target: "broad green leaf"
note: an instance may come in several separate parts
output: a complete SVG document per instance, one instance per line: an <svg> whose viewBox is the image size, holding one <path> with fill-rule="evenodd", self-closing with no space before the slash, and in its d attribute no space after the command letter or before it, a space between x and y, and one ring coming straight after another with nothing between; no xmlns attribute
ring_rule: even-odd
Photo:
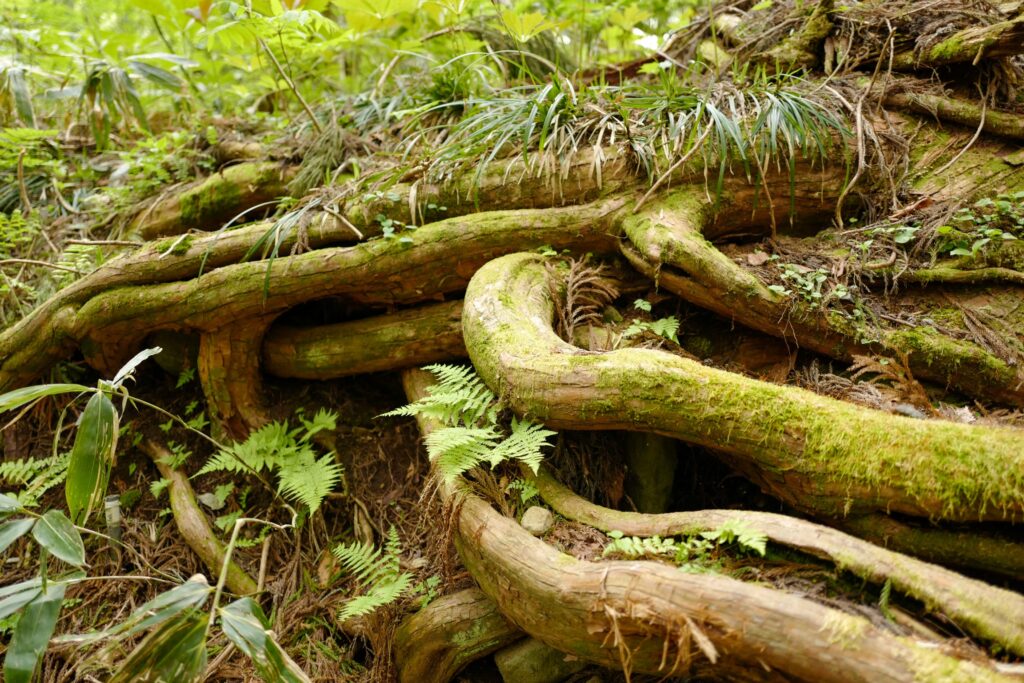
<svg viewBox="0 0 1024 683"><path fill-rule="evenodd" d="M207 660L206 641L207 624L209 616L206 611L188 610L177 614L155 628L131 653L106 683L135 683L139 681L161 681L186 683L199 679L205 668Z"/></svg>
<svg viewBox="0 0 1024 683"><path fill-rule="evenodd" d="M84 545L79 533L69 519L60 510L50 510L35 522L32 533L37 542L54 556L69 564L80 566L85 563L85 554Z"/></svg>
<svg viewBox="0 0 1024 683"><path fill-rule="evenodd" d="M419 4L418 0L334 0L334 4L346 12L353 11L369 15L381 19L393 16L397 14L417 11Z"/></svg>
<svg viewBox="0 0 1024 683"><path fill-rule="evenodd" d="M4 619L14 613L33 600L41 591L42 579L38 577L0 588L0 619Z"/></svg>
<svg viewBox="0 0 1024 683"><path fill-rule="evenodd" d="M547 30L560 27L561 23L548 20L544 15L536 12L523 13L512 10L506 10L501 13L501 22L513 38L519 42L527 42L533 37Z"/></svg>
<svg viewBox="0 0 1024 683"><path fill-rule="evenodd" d="M25 125L34 127L36 122L31 100L31 97L25 77L25 70L22 68L14 68L7 71L8 88L13 97L19 117Z"/></svg>
<svg viewBox="0 0 1024 683"><path fill-rule="evenodd" d="M36 385L19 389L0 395L0 412L12 410L25 404L47 396L71 393L88 392L91 388L78 384L47 384L43 385Z"/></svg>
<svg viewBox="0 0 1024 683"><path fill-rule="evenodd" d="M29 531L34 526L34 520L30 518L26 518L7 521L0 525L0 554L19 538Z"/></svg>
<svg viewBox="0 0 1024 683"><path fill-rule="evenodd" d="M226 636L247 656L251 659L262 679L267 683L310 683L310 680L297 664L293 661L274 639L267 620L259 605L250 598L242 598L219 610L222 628Z"/></svg>
<svg viewBox="0 0 1024 683"><path fill-rule="evenodd" d="M8 647L4 663L4 675L6 683L30 683L40 658L45 651L56 625L67 585L63 582L52 581L47 584L46 591L36 597L25 607Z"/></svg>
<svg viewBox="0 0 1024 683"><path fill-rule="evenodd" d="M176 75L160 67L143 62L137 61L132 61L129 64L133 70L147 80L156 85L174 92L179 91L183 86L183 81Z"/></svg>
<svg viewBox="0 0 1024 683"><path fill-rule="evenodd" d="M65 493L71 518L77 524L83 524L105 495L110 471L115 458L118 427L118 417L115 407L104 392L96 392L90 399L82 415L69 461Z"/></svg>

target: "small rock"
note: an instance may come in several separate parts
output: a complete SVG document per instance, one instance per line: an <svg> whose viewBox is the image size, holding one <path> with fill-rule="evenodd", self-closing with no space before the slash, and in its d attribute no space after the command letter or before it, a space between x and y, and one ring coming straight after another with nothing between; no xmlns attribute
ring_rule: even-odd
<svg viewBox="0 0 1024 683"><path fill-rule="evenodd" d="M898 414L917 419L927 419L928 415L913 405L906 403L899 403L893 406L893 411Z"/></svg>
<svg viewBox="0 0 1024 683"><path fill-rule="evenodd" d="M754 253L747 255L747 263L752 266L760 266L768 262L769 256L766 252L756 251Z"/></svg>
<svg viewBox="0 0 1024 683"><path fill-rule="evenodd" d="M521 526L535 536L540 537L547 533L554 525L554 517L552 513L545 508L538 506L531 506L524 514L521 521Z"/></svg>

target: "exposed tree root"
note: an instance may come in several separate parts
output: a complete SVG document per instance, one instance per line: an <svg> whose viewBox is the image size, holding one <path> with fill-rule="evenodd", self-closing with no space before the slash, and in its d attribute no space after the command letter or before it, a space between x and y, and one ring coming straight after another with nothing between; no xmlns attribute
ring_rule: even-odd
<svg viewBox="0 0 1024 683"><path fill-rule="evenodd" d="M100 292L83 302L50 309L41 308L0 337L0 389L11 388L39 375L80 345L87 361L102 372L113 372L136 351L147 335L159 329L213 330L229 322L277 313L300 303L331 296L344 297L353 302L379 306L421 301L464 289L474 271L493 257L520 249L544 246L608 253L616 249L612 231L623 202L615 198L576 208L491 212L437 222L411 233L408 242L388 238L345 248L324 249L267 262L244 263L226 266L188 281L118 288Z"/></svg>
<svg viewBox="0 0 1024 683"><path fill-rule="evenodd" d="M689 675L717 680L894 681L993 681L1005 680L991 669L956 660L906 638L893 636L860 617L848 615L797 596L715 574L689 574L656 562L582 562L555 550L472 494L457 494L443 486L442 496L460 495L456 542L462 561L483 590L514 623L535 638L566 653L607 666L657 675ZM420 398L431 381L415 370L402 375L410 401ZM420 427L427 433L433 426L421 418Z"/></svg>
<svg viewBox="0 0 1024 683"><path fill-rule="evenodd" d="M264 334L275 316L263 316L230 323L202 334L200 340L197 368L209 410L211 422L218 426L221 435L235 440L244 439L250 432L263 426L269 422L262 404L262 377L260 365L260 354Z"/></svg>
<svg viewBox="0 0 1024 683"><path fill-rule="evenodd" d="M1024 140L1024 115L996 110L989 110L984 113L984 123L982 123L982 108L976 102L922 92L904 91L906 92L887 92L884 97L884 106L928 116L934 116L940 120L975 129L980 128L986 133L1018 140ZM1024 21L1020 22L1020 30L1024 33ZM1024 38L1020 44L1024 45Z"/></svg>
<svg viewBox="0 0 1024 683"><path fill-rule="evenodd" d="M975 530L952 531L947 529L912 526L883 515L853 516L837 521L839 526L853 534L883 546L945 565L967 568L994 574L999 574L1017 580L1024 576L1024 544Z"/></svg>
<svg viewBox="0 0 1024 683"><path fill-rule="evenodd" d="M848 571L865 580L880 584L890 581L895 589L954 619L957 624L976 637L993 642L1018 655L1024 654L1024 597L904 555L893 552L833 529L792 517L770 513L732 510L709 510L660 514L656 515L616 511L596 505L577 495L542 470L536 480L541 496L558 514L605 531L617 530L627 535L667 537L716 529L731 520L741 520L749 527L765 534L771 541L832 562L840 569Z"/></svg>
<svg viewBox="0 0 1024 683"><path fill-rule="evenodd" d="M522 638L524 634L501 614L494 602L478 589L471 588L439 598L404 620L395 633L394 649L400 683L447 683L466 665Z"/></svg>
<svg viewBox="0 0 1024 683"><path fill-rule="evenodd" d="M225 558L225 548L211 529L204 514L197 504L194 492L186 474L166 464L174 458L174 454L159 444L148 439L143 439L138 446L152 459L162 477L170 481L168 488L171 508L176 526L183 539L209 569L212 576L220 576ZM257 592L257 582L232 560L228 566L225 586L237 595L250 595Z"/></svg>
<svg viewBox="0 0 1024 683"><path fill-rule="evenodd" d="M265 338L262 351L264 368L269 374L281 377L313 379L329 379L359 374L399 369L466 356L461 327L462 300L456 300L343 323L306 328L274 326Z"/></svg>
<svg viewBox="0 0 1024 683"><path fill-rule="evenodd" d="M287 184L297 171L297 167L268 162L247 162L228 167L185 190L161 199L140 209L129 227L129 231L148 239L181 234L193 229L216 230L239 213L265 202L269 202L287 194Z"/></svg>
<svg viewBox="0 0 1024 683"><path fill-rule="evenodd" d="M976 64L982 59L1016 55L1024 52L1024 13L1011 19L990 25L973 26L957 32L930 46L922 52L902 52L895 55L892 61L892 68L899 70L931 68L958 63L967 63Z"/></svg>
<svg viewBox="0 0 1024 683"><path fill-rule="evenodd" d="M478 372L518 413L533 416L553 428L652 431L716 449L733 466L775 496L803 511L826 516L889 510L933 518L1007 521L1024 518L1024 459L1019 431L1007 428L979 427L934 420L915 420L863 408L798 389L753 380L658 351L629 349L597 354L585 352L562 341L551 329L553 311L547 273L538 255L518 254L496 259L477 271L466 293L463 321L465 345Z"/></svg>
<svg viewBox="0 0 1024 683"><path fill-rule="evenodd" d="M924 330L899 330L884 332L881 343L864 344L853 322L836 316L826 317L768 289L760 280L720 252L702 235L710 213L704 198L696 192L684 190L625 219L623 228L628 241L623 243L623 253L634 266L656 279L660 285L687 300L754 329L788 339L801 346L835 358L850 361L854 355L882 354L897 357L902 353L909 353L910 366L915 376L955 387L973 396L1016 405L1024 405L1024 370L1013 367L971 342L958 341Z"/></svg>

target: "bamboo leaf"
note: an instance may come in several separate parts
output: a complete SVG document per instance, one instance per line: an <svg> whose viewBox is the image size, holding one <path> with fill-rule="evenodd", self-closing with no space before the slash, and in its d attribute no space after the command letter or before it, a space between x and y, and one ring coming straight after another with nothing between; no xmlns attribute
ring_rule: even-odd
<svg viewBox="0 0 1024 683"><path fill-rule="evenodd" d="M63 561L76 566L85 565L85 553L83 541L71 521L60 510L50 510L37 520L33 528L33 536L39 544L53 555Z"/></svg>
<svg viewBox="0 0 1024 683"><path fill-rule="evenodd" d="M69 460L65 493L71 518L76 524L83 524L106 492L110 470L115 459L118 416L115 407L104 392L96 392L90 399L83 412Z"/></svg>
<svg viewBox="0 0 1024 683"><path fill-rule="evenodd" d="M310 679L275 641L268 622L259 605L250 598L242 598L219 610L223 630L226 636L251 660L265 683L309 683Z"/></svg>
<svg viewBox="0 0 1024 683"><path fill-rule="evenodd" d="M69 393L76 393L90 391L90 388L79 384L46 384L44 385L36 385L19 389L0 395L0 412L9 411L31 402L47 396Z"/></svg>
<svg viewBox="0 0 1024 683"><path fill-rule="evenodd" d="M67 583L52 581L47 584L47 589L26 605L12 637L4 662L4 675L7 683L30 683L39 661L46 648L55 628L64 596Z"/></svg>
<svg viewBox="0 0 1024 683"><path fill-rule="evenodd" d="M7 521L0 526L0 554L19 538L29 531L34 526L34 520L28 518Z"/></svg>
<svg viewBox="0 0 1024 683"><path fill-rule="evenodd" d="M107 683L136 683L140 681L162 681L178 683L190 683L201 678L207 662L206 638L209 615L205 611L189 610L176 615L159 626L142 641L109 679Z"/></svg>

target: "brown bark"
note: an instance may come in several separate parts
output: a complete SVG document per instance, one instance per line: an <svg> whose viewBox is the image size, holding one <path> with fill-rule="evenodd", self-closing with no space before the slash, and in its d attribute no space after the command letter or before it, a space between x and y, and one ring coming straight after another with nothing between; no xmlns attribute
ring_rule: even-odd
<svg viewBox="0 0 1024 683"><path fill-rule="evenodd" d="M988 668L955 659L878 629L862 618L848 615L794 595L714 574L689 574L659 563L634 561L583 562L555 550L473 495L442 489L443 496L459 495L456 545L467 569L508 618L533 637L564 652L607 666L656 675L686 675L733 681L759 680L852 681L995 681L1003 678ZM407 371L403 377L409 401L419 399L430 382L421 372ZM434 425L421 419L421 428L427 433Z"/></svg>
<svg viewBox="0 0 1024 683"><path fill-rule="evenodd" d="M462 300L419 307L390 314L336 324L304 328L277 326L272 328L265 338L262 352L265 371L274 376L322 380L360 374L392 370L466 357L461 328Z"/></svg>
<svg viewBox="0 0 1024 683"><path fill-rule="evenodd" d="M182 537L207 567L213 576L220 576L225 558L225 546L217 539L204 514L197 504L194 492L185 474L167 464L175 455L154 441L145 439L138 445L152 460L163 478L169 480L168 493L175 524ZM257 592L257 582L232 560L229 564L225 586L236 595L250 595Z"/></svg>
<svg viewBox="0 0 1024 683"><path fill-rule="evenodd" d="M771 513L735 510L707 510L658 514L622 512L598 506L578 496L542 470L535 480L541 496L558 514L607 532L615 530L631 536L651 537L656 535L664 538L685 534L694 534L719 528L732 520L740 520L749 528L765 534L770 541L834 563L838 569L848 571L865 580L880 584L890 581L894 589L922 602L930 608L946 616L975 637L994 642L1009 652L1024 654L1024 596L955 573L946 569L877 546L836 530L793 517Z"/></svg>
<svg viewBox="0 0 1024 683"><path fill-rule="evenodd" d="M1010 521L1024 517L1024 458L1019 431L1010 428L978 427L936 420L916 420L859 407L799 389L766 383L704 366L694 361L653 350L629 349L597 354L587 353L560 340L551 328L552 310L547 272L538 256L520 253L494 260L478 271L466 292L463 320L464 341L477 372L518 414L531 416L553 428L652 431L715 449L733 466L773 495L801 510L824 516L840 516L853 512L894 511L937 519L994 520Z"/></svg>
<svg viewBox="0 0 1024 683"><path fill-rule="evenodd" d="M471 588L439 598L404 620L395 633L394 648L399 682L404 683L447 683L466 665L522 638L524 634L502 615L493 601L476 588Z"/></svg>
<svg viewBox="0 0 1024 683"><path fill-rule="evenodd" d="M892 68L899 70L937 67L958 63L967 63L976 64L982 59L995 58L1016 55L1024 52L1024 14L987 26L971 26L937 42L921 51L900 52L893 57Z"/></svg>

